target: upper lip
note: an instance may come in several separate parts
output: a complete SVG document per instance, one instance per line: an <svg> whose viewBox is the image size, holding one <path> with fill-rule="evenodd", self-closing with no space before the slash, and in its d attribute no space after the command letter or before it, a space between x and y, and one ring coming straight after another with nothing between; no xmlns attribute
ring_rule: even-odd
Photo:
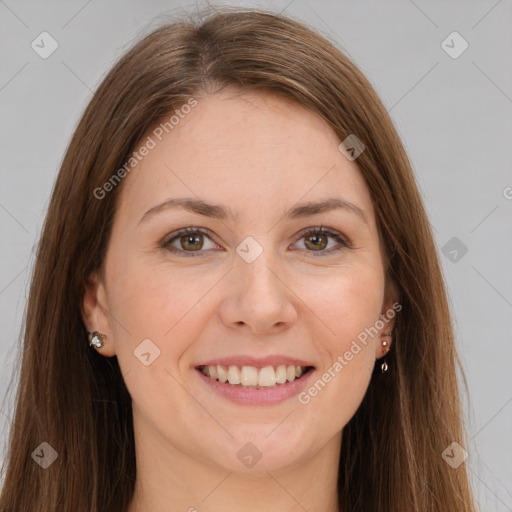
<svg viewBox="0 0 512 512"><path fill-rule="evenodd" d="M238 356L223 357L209 360L196 365L196 368L202 366L214 366L218 365L227 366L250 366L258 368L262 368L268 366L291 365L307 367L314 365L306 361L284 355L272 355L261 358L258 358L247 355L240 355Z"/></svg>

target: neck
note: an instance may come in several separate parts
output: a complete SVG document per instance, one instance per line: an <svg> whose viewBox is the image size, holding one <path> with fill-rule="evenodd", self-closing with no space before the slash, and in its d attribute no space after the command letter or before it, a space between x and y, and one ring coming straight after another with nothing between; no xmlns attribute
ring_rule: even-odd
<svg viewBox="0 0 512 512"><path fill-rule="evenodd" d="M301 512L305 511L339 512L337 484L341 432L332 438L317 452L291 465L285 463L279 468L264 468L263 459L248 471L240 472L222 466L220 461L210 461L199 456L184 453L161 437L156 441L135 428L135 437L137 468L137 477L134 495L127 512L167 512L171 509L192 512L211 510L258 512L265 510L278 510L282 512Z"/></svg>

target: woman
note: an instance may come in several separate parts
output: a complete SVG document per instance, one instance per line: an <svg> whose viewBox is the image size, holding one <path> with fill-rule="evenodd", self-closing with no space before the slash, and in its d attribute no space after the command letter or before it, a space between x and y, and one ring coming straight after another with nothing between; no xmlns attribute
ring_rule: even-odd
<svg viewBox="0 0 512 512"><path fill-rule="evenodd" d="M227 10L207 13L201 22L181 21L160 27L139 42L112 69L91 100L70 143L54 189L38 251L28 306L21 375L0 510L159 512L173 510L460 511L475 511L463 455L466 442L456 376L458 364L446 293L429 223L405 152L388 114L367 80L347 57L307 27L289 18L261 11Z"/></svg>

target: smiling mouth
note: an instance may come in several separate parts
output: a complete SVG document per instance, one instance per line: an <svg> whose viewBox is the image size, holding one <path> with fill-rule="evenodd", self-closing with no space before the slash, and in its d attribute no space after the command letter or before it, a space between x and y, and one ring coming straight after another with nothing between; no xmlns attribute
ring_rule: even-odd
<svg viewBox="0 0 512 512"><path fill-rule="evenodd" d="M299 379L315 368L312 366L301 366L289 365L267 366L262 368L258 368L250 366L244 366L240 367L236 365L225 366L221 365L209 366L202 365L195 368L208 378L240 388L255 389L269 389L284 385Z"/></svg>

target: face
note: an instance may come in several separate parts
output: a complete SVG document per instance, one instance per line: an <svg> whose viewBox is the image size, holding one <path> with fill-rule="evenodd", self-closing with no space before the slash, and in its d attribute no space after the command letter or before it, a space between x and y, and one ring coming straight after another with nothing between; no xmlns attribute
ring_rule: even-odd
<svg viewBox="0 0 512 512"><path fill-rule="evenodd" d="M83 318L88 328L107 334L106 344L98 351L105 356L116 355L132 398L134 421L145 437L169 445L204 464L243 472L241 449L263 455L257 468L268 471L312 457L340 432L355 413L367 390L376 359L383 356L380 333L361 341L361 333L379 323L379 317L392 307L385 290L383 261L372 200L355 161L349 161L338 149L340 140L320 116L288 100L261 93L224 92L197 99L197 105L160 139L148 132L157 144L124 179L101 278L93 275L84 299ZM239 378L247 384L261 382L260 390L235 384ZM215 368L209 378L197 368L208 364ZM290 370L290 366L314 367L292 382L305 368ZM312 205L330 201L339 206L319 208ZM222 369L229 371L227 384L212 378L221 379ZM391 331L390 322L379 333Z"/></svg>

